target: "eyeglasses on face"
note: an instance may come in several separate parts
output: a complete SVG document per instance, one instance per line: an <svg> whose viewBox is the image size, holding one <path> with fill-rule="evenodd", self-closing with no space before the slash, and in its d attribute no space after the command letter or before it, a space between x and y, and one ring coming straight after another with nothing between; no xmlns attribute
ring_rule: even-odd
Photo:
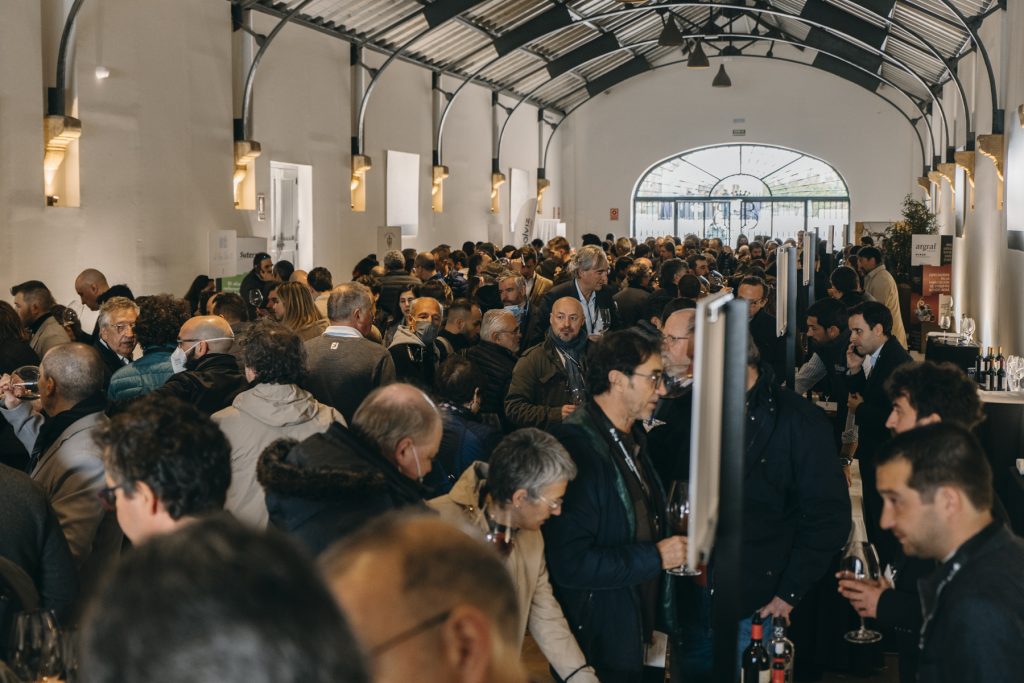
<svg viewBox="0 0 1024 683"><path fill-rule="evenodd" d="M546 497L540 495L536 495L536 500L540 501L546 504L548 508L552 511L562 508L564 502L562 498L554 500L547 499Z"/></svg>
<svg viewBox="0 0 1024 683"><path fill-rule="evenodd" d="M662 384L665 378L663 372L660 371L652 374L632 373L631 376L636 377L641 377L650 381L656 391Z"/></svg>
<svg viewBox="0 0 1024 683"><path fill-rule="evenodd" d="M116 490L121 489L126 490L126 484L120 484L113 486L106 486L97 491L97 496L102 506L106 511L111 512L116 511Z"/></svg>
<svg viewBox="0 0 1024 683"><path fill-rule="evenodd" d="M119 334L123 334L126 332L134 332L137 326L137 322L122 322L111 325L116 331Z"/></svg>
<svg viewBox="0 0 1024 683"><path fill-rule="evenodd" d="M667 334L662 334L662 338L663 342L667 344L676 343L683 340L687 340L691 337L688 335L682 336L678 336Z"/></svg>
<svg viewBox="0 0 1024 683"><path fill-rule="evenodd" d="M447 610L417 624L403 631L375 646L369 649L369 654L373 657L377 657L400 644L444 623L451 615L451 610Z"/></svg>

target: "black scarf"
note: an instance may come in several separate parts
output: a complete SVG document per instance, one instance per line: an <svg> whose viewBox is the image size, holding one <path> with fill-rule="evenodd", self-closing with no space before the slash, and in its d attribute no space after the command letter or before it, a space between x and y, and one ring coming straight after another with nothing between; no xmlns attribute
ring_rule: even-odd
<svg viewBox="0 0 1024 683"><path fill-rule="evenodd" d="M43 453L54 444L63 432L74 423L82 418L105 409L107 404L106 397L101 393L97 393L80 402L69 409L45 420L39 431L28 462L26 471L31 473L38 463Z"/></svg>
<svg viewBox="0 0 1024 683"><path fill-rule="evenodd" d="M588 340L587 332L584 325L575 339L566 342L559 338L553 329L549 329L549 337L552 341L556 349L567 356L565 367L570 388L585 392L585 383L582 373L582 362Z"/></svg>

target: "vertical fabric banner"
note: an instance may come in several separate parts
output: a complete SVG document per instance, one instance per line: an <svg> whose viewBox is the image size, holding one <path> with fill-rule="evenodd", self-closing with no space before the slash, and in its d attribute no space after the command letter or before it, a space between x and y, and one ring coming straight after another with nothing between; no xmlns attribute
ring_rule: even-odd
<svg viewBox="0 0 1024 683"><path fill-rule="evenodd" d="M910 325L908 331L908 346L912 349L923 349L928 332L941 329L940 323L942 315L949 315L951 319L950 330L955 330L956 321L952 319L952 300L950 296L952 289L952 236L928 235L912 235L911 263L912 281Z"/></svg>

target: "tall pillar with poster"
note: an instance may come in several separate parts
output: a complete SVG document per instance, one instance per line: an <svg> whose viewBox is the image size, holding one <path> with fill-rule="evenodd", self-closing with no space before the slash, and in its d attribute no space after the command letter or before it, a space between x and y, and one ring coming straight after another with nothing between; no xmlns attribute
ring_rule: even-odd
<svg viewBox="0 0 1024 683"><path fill-rule="evenodd" d="M908 332L908 348L924 351L928 333L937 330L956 332L956 322L954 318L952 296L952 260L953 240L952 236L917 234L912 236L911 270L912 282L910 325Z"/></svg>

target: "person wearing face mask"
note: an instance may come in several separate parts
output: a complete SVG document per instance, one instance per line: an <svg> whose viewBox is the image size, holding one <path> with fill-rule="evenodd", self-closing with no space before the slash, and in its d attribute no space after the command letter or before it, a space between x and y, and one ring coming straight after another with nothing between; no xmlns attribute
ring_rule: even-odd
<svg viewBox="0 0 1024 683"><path fill-rule="evenodd" d="M555 302L551 310L546 340L528 350L515 365L505 401L505 413L510 425L517 428L531 426L545 429L562 421L583 402L586 392L586 365L585 354L588 344L582 304L575 297L567 296Z"/></svg>
<svg viewBox="0 0 1024 683"><path fill-rule="evenodd" d="M376 389L355 413L350 428L336 422L326 431L301 441L278 440L261 455L256 477L265 489L270 525L293 536L317 555L333 542L357 530L376 517L398 508L423 508L426 489L420 482L430 472L442 438L442 417L437 407L420 389L400 382Z"/></svg>
<svg viewBox="0 0 1024 683"><path fill-rule="evenodd" d="M395 365L396 375L399 381L411 383L427 390L432 388L436 366L447 357L447 353L437 342L437 337L440 330L443 316L443 306L438 300L424 296L413 301L404 325L398 328L388 348Z"/></svg>
<svg viewBox="0 0 1024 683"><path fill-rule="evenodd" d="M175 374L161 387L153 392L158 395L175 397L195 406L201 411L210 415L229 406L237 395L248 388L249 384L239 367L236 358L229 353L235 338L226 319L216 316L198 316L190 319L181 327L171 361Z"/></svg>

